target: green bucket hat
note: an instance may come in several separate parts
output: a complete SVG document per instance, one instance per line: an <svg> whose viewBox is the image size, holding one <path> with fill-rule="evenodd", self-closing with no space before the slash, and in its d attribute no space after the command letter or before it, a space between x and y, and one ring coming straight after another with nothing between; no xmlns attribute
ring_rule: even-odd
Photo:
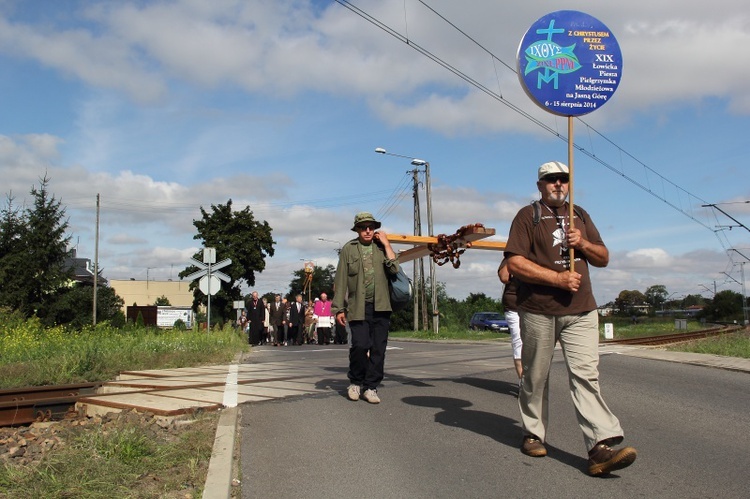
<svg viewBox="0 0 750 499"><path fill-rule="evenodd" d="M368 212L361 212L354 216L354 222L353 226L351 230L356 232L356 226L360 224L368 222L373 223L376 229L381 228L381 223L375 220L372 214Z"/></svg>

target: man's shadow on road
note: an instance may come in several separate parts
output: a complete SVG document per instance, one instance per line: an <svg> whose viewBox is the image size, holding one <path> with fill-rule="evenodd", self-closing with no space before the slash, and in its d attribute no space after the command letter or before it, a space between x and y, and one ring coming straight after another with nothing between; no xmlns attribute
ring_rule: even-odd
<svg viewBox="0 0 750 499"><path fill-rule="evenodd" d="M431 407L443 410L434 415L435 422L449 427L460 428L482 435L515 449L520 449L521 431L517 421L499 414L467 409L473 405L470 401L448 397L430 396L412 396L403 398L402 401L407 404L422 407ZM553 459L583 472L587 465L587 461L581 457L555 447L547 445L549 453L547 459ZM482 380L492 384L490 380Z"/></svg>

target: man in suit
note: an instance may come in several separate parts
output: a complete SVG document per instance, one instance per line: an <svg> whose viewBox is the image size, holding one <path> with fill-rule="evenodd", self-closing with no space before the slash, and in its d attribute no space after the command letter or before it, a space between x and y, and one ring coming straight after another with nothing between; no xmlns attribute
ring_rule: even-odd
<svg viewBox="0 0 750 499"><path fill-rule="evenodd" d="M249 343L252 345L261 345L263 340L263 324L265 316L265 308L262 302L259 298L257 291L253 291L251 298L246 304L246 308L248 311L248 317L250 322L249 339Z"/></svg>
<svg viewBox="0 0 750 499"><path fill-rule="evenodd" d="M289 321L290 325L288 333L288 340L290 344L296 344L301 345L303 341L303 335L305 315L305 306L302 301L302 294L296 295L295 303L292 304L290 308L290 317Z"/></svg>
<svg viewBox="0 0 750 499"><path fill-rule="evenodd" d="M285 311L284 306L281 300L281 295L277 294L274 301L270 306L270 323L273 329L273 346L277 346L284 341L284 333Z"/></svg>

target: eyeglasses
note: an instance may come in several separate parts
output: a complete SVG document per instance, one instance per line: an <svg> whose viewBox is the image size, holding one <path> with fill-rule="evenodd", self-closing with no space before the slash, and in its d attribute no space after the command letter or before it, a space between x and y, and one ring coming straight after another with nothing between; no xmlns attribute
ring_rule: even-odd
<svg viewBox="0 0 750 499"><path fill-rule="evenodd" d="M559 181L563 184L565 184L569 183L569 176L567 175L549 175L544 177L543 176L542 180L549 183L555 183Z"/></svg>
<svg viewBox="0 0 750 499"><path fill-rule="evenodd" d="M356 227L357 231L364 231L369 230L373 231L376 229L375 225L371 224L365 224L361 225L357 225Z"/></svg>

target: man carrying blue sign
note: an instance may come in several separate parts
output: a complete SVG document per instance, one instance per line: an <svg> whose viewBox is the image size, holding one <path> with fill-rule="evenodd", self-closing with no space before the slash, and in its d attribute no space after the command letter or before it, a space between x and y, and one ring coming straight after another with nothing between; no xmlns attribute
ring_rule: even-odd
<svg viewBox="0 0 750 499"><path fill-rule="evenodd" d="M513 220L505 251L508 268L521 282L517 291L517 306L521 323L523 382L518 396L523 432L522 453L534 457L547 456L545 444L548 421L548 398L550 367L556 342L560 341L567 367L571 393L589 457L588 470L591 475L602 475L628 466L636 460L636 449L628 447L617 450L611 447L621 443L624 435L619 421L607 406L600 393L598 366L598 314L589 276L588 266L605 267L609 261L609 253L588 213L576 205L571 211L567 202L570 180L568 166L559 162L548 162L539 167L537 185L542 201L521 209ZM574 253L575 265L569 260ZM571 224L571 215L576 221Z"/></svg>

